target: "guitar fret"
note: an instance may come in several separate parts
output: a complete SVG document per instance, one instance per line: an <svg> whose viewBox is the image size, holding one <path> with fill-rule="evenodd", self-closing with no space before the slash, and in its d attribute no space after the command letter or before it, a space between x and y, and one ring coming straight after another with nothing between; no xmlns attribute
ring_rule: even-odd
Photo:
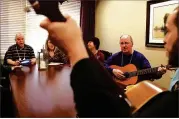
<svg viewBox="0 0 179 119"><path fill-rule="evenodd" d="M137 71L131 72L129 72L129 77L140 75L149 74L150 73L154 73L158 71L158 67L153 67L155 68L150 68Z"/></svg>
<svg viewBox="0 0 179 119"><path fill-rule="evenodd" d="M128 78L135 76L136 76L136 71L132 71L134 72L127 72L129 73L129 77Z"/></svg>
<svg viewBox="0 0 179 119"><path fill-rule="evenodd" d="M133 73L129 76L133 77L131 76L136 76L137 72L135 71L136 72L131 72Z"/></svg>

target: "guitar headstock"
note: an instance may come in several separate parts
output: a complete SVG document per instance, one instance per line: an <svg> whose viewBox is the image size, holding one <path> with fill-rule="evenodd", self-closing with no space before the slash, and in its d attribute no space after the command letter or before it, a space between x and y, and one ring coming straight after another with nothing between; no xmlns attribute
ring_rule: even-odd
<svg viewBox="0 0 179 119"><path fill-rule="evenodd" d="M28 0L31 5L35 11L37 15L38 14L45 15L47 17L53 22L56 21L65 22L66 20L66 19L62 14L59 9L58 5L59 3L61 4L67 0L51 0L53 1L49 0ZM27 7L26 10L27 11L29 11Z"/></svg>
<svg viewBox="0 0 179 119"><path fill-rule="evenodd" d="M179 67L172 67L172 65L165 65L167 66L161 65L161 67L163 67L167 69L168 70L172 71L172 70L176 71Z"/></svg>

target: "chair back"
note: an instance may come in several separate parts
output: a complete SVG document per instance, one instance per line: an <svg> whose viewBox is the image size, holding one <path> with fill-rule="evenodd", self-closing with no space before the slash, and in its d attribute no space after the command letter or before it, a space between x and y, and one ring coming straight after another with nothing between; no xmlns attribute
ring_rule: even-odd
<svg viewBox="0 0 179 119"><path fill-rule="evenodd" d="M7 60L7 51L4 56L3 63L4 65L8 65Z"/></svg>
<svg viewBox="0 0 179 119"><path fill-rule="evenodd" d="M107 60L112 54L112 53L104 50L100 50L104 55L104 59Z"/></svg>

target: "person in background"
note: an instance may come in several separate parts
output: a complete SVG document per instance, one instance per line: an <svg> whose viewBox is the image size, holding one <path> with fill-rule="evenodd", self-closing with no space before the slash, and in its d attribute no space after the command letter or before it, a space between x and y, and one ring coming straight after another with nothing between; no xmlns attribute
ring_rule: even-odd
<svg viewBox="0 0 179 119"><path fill-rule="evenodd" d="M92 52L96 59L97 59L102 63L104 63L104 54L100 51L98 50L100 45L100 41L97 37L93 37L93 38L89 40L87 45L90 51Z"/></svg>
<svg viewBox="0 0 179 119"><path fill-rule="evenodd" d="M46 41L45 46L44 59L45 59L49 62L47 63L54 62L58 62L66 64L70 62L69 61L68 58L64 52L54 45L52 44L50 39L48 38Z"/></svg>
<svg viewBox="0 0 179 119"><path fill-rule="evenodd" d="M36 59L35 57L33 48L30 46L25 44L24 39L24 37L22 33L17 33L15 37L16 44L13 45L9 47L6 53L5 61L6 60L7 60L7 64L10 65L16 66L20 65L20 62L24 60L30 60L31 65L37 64L36 63Z"/></svg>
<svg viewBox="0 0 179 119"><path fill-rule="evenodd" d="M90 60L82 38L82 34L81 30L76 23L70 16L66 16L67 21L62 23L60 22L51 22L48 18L41 22L41 27L47 30L49 34L53 38L52 42L58 45L56 47L63 47L68 53L72 66L71 80L71 84L74 94L74 99L76 104L76 108L79 115L79 117L131 117L132 115L130 107L124 93L117 85L107 71L97 62ZM146 107L143 110L140 114L134 117L179 117L178 112L178 92L168 92L170 91L164 93L158 97L158 96ZM174 58L178 55L178 45L176 50L173 46L179 42L178 38L179 34L178 31L179 23L178 25L179 10L177 9L170 17L171 17L170 21L168 20L170 28L166 27L171 31L166 34L165 40L166 42L165 47L170 54L174 49L176 55L169 55L169 63L173 66L178 65L178 58Z"/></svg>
<svg viewBox="0 0 179 119"><path fill-rule="evenodd" d="M104 64L105 64L105 66L109 72L119 78L125 78L125 76L123 74L125 73L118 69L114 69L109 66L113 65L116 65L122 67L123 67L129 64L134 64L136 66L137 70L148 69L146 68L151 68L151 66L149 62L144 55L137 51L132 49L133 45L133 40L131 36L129 35L122 35L120 38L120 42L119 40L121 51L117 53L116 53L110 57L108 59ZM166 68L159 67L157 73L149 74L138 76L138 82L145 80L150 80L157 79L161 78L164 73L166 72Z"/></svg>

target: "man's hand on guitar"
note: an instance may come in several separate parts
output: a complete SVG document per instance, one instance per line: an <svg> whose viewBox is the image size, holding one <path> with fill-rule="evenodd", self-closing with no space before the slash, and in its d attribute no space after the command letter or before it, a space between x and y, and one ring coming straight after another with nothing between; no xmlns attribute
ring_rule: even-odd
<svg viewBox="0 0 179 119"><path fill-rule="evenodd" d="M166 67L160 66L162 67L158 67L158 73L162 75L166 73L167 70Z"/></svg>
<svg viewBox="0 0 179 119"><path fill-rule="evenodd" d="M124 79L126 77L122 74L124 74L121 70L117 69L113 69L113 71L112 71L115 76L119 79Z"/></svg>

